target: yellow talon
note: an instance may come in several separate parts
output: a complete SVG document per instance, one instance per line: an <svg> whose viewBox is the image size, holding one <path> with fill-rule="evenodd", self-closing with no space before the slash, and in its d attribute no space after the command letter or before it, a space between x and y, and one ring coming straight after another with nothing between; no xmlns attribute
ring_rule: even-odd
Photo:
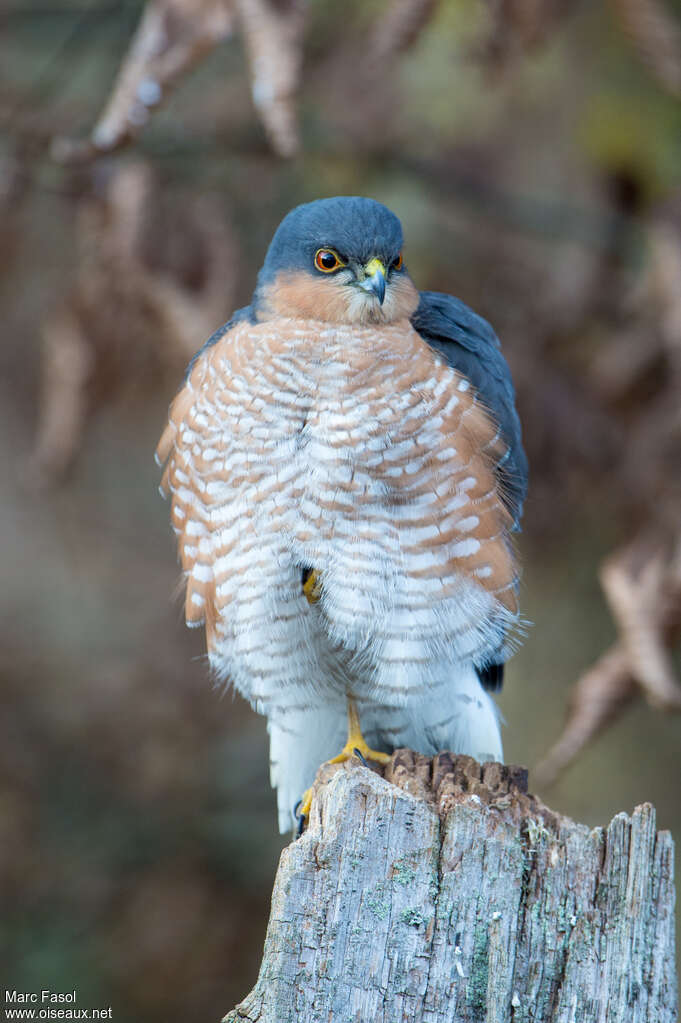
<svg viewBox="0 0 681 1023"><path fill-rule="evenodd" d="M390 756L382 752L372 750L365 741L361 731L358 711L354 700L348 697L348 739L340 754L327 762L331 764L346 762L358 753L364 760L372 760L384 764L389 762Z"/></svg>
<svg viewBox="0 0 681 1023"><path fill-rule="evenodd" d="M321 596L321 577L315 570L307 568L303 570L303 581L302 586L303 592L306 598L311 605L317 603Z"/></svg>
<svg viewBox="0 0 681 1023"><path fill-rule="evenodd" d="M310 786L305 792L297 808L297 815L303 817L309 816L312 800L313 789Z"/></svg>
<svg viewBox="0 0 681 1023"><path fill-rule="evenodd" d="M326 762L326 764L334 764L347 762L359 753L361 760L372 760L379 763L387 764L391 758L388 754L371 749L366 742L361 731L358 711L354 700L348 697L348 736L347 741L343 749L338 755ZM303 795L301 800L296 809L296 815L299 821L298 835L302 833L305 821L309 815L312 801L313 788L309 788Z"/></svg>

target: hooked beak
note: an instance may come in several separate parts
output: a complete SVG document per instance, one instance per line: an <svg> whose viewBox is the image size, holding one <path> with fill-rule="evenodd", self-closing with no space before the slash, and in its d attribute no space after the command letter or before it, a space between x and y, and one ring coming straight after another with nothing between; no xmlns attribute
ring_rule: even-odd
<svg viewBox="0 0 681 1023"><path fill-rule="evenodd" d="M378 258L374 258L364 267L365 277L360 283L360 287L364 290L376 296L381 306L384 302L386 287L386 272L384 264Z"/></svg>

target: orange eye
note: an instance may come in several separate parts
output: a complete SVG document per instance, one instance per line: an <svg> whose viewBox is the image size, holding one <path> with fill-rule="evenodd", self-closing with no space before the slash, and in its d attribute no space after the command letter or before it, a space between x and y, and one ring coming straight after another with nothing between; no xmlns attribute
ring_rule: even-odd
<svg viewBox="0 0 681 1023"><path fill-rule="evenodd" d="M402 269L403 263L403 256L401 252L400 252L392 264L392 269L398 271Z"/></svg>
<svg viewBox="0 0 681 1023"><path fill-rule="evenodd" d="M334 250L321 248L316 252L314 260L316 268L324 273L330 273L337 269L346 265L340 258Z"/></svg>

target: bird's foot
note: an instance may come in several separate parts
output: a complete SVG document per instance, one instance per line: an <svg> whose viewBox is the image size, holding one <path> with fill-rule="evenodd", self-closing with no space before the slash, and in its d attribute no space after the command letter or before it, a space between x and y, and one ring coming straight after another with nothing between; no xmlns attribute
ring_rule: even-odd
<svg viewBox="0 0 681 1023"><path fill-rule="evenodd" d="M302 586L303 592L306 598L311 605L316 603L320 600L322 592L321 580L321 576L315 569L306 567L302 571Z"/></svg>
<svg viewBox="0 0 681 1023"><path fill-rule="evenodd" d="M294 817L296 821L296 838L302 835L311 808L313 788L311 787L305 791L305 792L300 800L296 804L293 811Z"/></svg>
<svg viewBox="0 0 681 1023"><path fill-rule="evenodd" d="M362 735L357 707L353 698L348 697L348 736L345 746L339 754L326 762L324 766L345 763L356 757L366 767L369 760L386 765L391 759L388 754L371 749ZM313 789L308 788L294 809L294 815L297 821L297 837L301 835L310 811ZM316 574L311 568L307 583Z"/></svg>
<svg viewBox="0 0 681 1023"><path fill-rule="evenodd" d="M368 759L383 764L387 764L390 760L390 756L385 753L371 749L364 739L360 732L350 736L344 748L338 755L327 762L329 764L344 763L356 756L366 767Z"/></svg>
<svg viewBox="0 0 681 1023"><path fill-rule="evenodd" d="M371 749L366 742L361 730L358 710L354 699L348 697L348 735L346 743L341 753L327 762L333 764L346 762L356 756L366 765L366 760L372 760L379 763L386 764L391 760L388 754Z"/></svg>
<svg viewBox="0 0 681 1023"><path fill-rule="evenodd" d="M350 737L343 750L335 757L326 762L324 766L346 762L356 757L366 768L368 759L383 764L389 763L390 756L382 752L373 750L369 747L360 732L359 736ZM310 811L312 802L313 788L309 787L294 808L294 816L296 820L296 837L300 837L304 830Z"/></svg>

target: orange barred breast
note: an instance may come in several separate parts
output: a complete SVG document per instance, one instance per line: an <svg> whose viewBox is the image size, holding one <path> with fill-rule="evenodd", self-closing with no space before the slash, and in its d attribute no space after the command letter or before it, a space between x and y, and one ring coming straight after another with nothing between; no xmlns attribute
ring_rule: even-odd
<svg viewBox="0 0 681 1023"><path fill-rule="evenodd" d="M210 648L219 621L238 592L237 574L257 559L263 518L255 528L256 506L268 509L271 531L317 550L331 550L335 537L350 535L385 546L388 537L400 570L419 583L429 607L452 594L462 577L476 583L511 615L517 615L517 568L510 537L511 517L503 501L496 469L507 450L497 428L472 386L421 339L407 321L373 327L333 326L319 321L278 318L255 324L239 323L203 354L171 406L168 423L157 448L158 461L166 462L161 487L172 496L171 518L187 583L185 609L188 625L205 624Z"/></svg>

